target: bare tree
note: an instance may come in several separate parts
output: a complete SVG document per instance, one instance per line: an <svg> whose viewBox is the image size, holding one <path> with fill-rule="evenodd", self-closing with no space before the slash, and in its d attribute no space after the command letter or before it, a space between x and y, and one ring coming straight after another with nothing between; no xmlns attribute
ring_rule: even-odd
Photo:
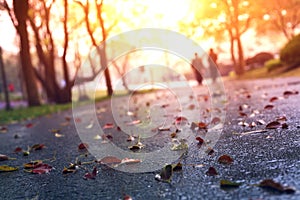
<svg viewBox="0 0 300 200"><path fill-rule="evenodd" d="M106 51L106 40L108 35L110 31L115 25L117 22L116 20L109 28L105 28L104 24L103 13L103 0L97 1L99 0L94 0L94 5L96 9L97 18L98 22L98 26L100 26L102 35L102 39L98 44L94 35L95 29L92 28L91 23L89 19L90 9L90 2L91 1L87 0L85 4L84 4L80 1L76 1L81 7L83 10L85 14L85 18L86 28L93 46L95 47L98 54L100 58L100 64L102 69L104 69L104 73L106 82L107 89L107 93L110 97L113 93L113 92L110 75L110 71L109 71L107 58ZM101 43L101 46L98 45Z"/></svg>
<svg viewBox="0 0 300 200"><path fill-rule="evenodd" d="M23 0L21 1L17 0L13 0L13 10L9 7L6 1L1 2L6 10L7 10L20 38L20 55L21 59L22 69L24 80L26 86L27 100L29 106L36 106L40 105L40 101L36 83L36 78L34 74L34 67L33 69L30 53L30 48L29 39L27 28L27 23L29 18L28 15L29 7L28 0Z"/></svg>

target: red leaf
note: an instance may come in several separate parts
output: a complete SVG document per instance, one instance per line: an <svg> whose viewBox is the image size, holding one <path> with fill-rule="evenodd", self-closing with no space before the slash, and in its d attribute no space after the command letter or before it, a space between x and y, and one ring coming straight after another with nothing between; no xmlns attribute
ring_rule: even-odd
<svg viewBox="0 0 300 200"><path fill-rule="evenodd" d="M247 114L243 112L239 112L239 115L242 117L247 117Z"/></svg>
<svg viewBox="0 0 300 200"><path fill-rule="evenodd" d="M197 136L199 137L196 137L196 141L197 140L199 145L201 145L205 142L204 141L201 137Z"/></svg>
<svg viewBox="0 0 300 200"><path fill-rule="evenodd" d="M28 129L29 128L33 127L33 124L31 123L29 123L25 125Z"/></svg>
<svg viewBox="0 0 300 200"><path fill-rule="evenodd" d="M7 127L1 126L0 127L0 133L6 133L8 131Z"/></svg>
<svg viewBox="0 0 300 200"><path fill-rule="evenodd" d="M126 194L123 196L123 200L132 200L132 197Z"/></svg>
<svg viewBox="0 0 300 200"><path fill-rule="evenodd" d="M90 146L86 143L80 143L78 146L79 151L80 150L84 150L88 148Z"/></svg>
<svg viewBox="0 0 300 200"><path fill-rule="evenodd" d="M52 170L52 166L49 165L44 163L41 163L37 165L33 168L31 172L35 174L41 174L48 173Z"/></svg>
<svg viewBox="0 0 300 200"><path fill-rule="evenodd" d="M274 106L272 105L266 105L264 108L264 109L269 110L273 109Z"/></svg>
<svg viewBox="0 0 300 200"><path fill-rule="evenodd" d="M291 91L286 91L283 93L284 97L288 98L286 97L289 97L291 95L297 95L298 93L298 91L293 91L295 92Z"/></svg>
<svg viewBox="0 0 300 200"><path fill-rule="evenodd" d="M14 151L14 153L22 152L22 148L18 147L16 147Z"/></svg>
<svg viewBox="0 0 300 200"><path fill-rule="evenodd" d="M278 97L273 97L268 101L272 103L273 102L278 100Z"/></svg>
<svg viewBox="0 0 300 200"><path fill-rule="evenodd" d="M274 122L271 122L266 125L266 129L276 129L281 127L281 123L277 121L272 121Z"/></svg>
<svg viewBox="0 0 300 200"><path fill-rule="evenodd" d="M187 122L189 120L185 117L181 116L177 117L175 119L175 124L178 124L183 122Z"/></svg>
<svg viewBox="0 0 300 200"><path fill-rule="evenodd" d="M111 123L108 123L104 125L103 128L104 129L110 129L114 127L115 126Z"/></svg>
<svg viewBox="0 0 300 200"><path fill-rule="evenodd" d="M213 176L218 175L218 174L217 170L213 167L209 167L208 171L206 173L207 176Z"/></svg>
<svg viewBox="0 0 300 200"><path fill-rule="evenodd" d="M232 164L233 163L233 159L228 155L225 154L225 155L220 156L218 160L219 163L224 164Z"/></svg>
<svg viewBox="0 0 300 200"><path fill-rule="evenodd" d="M95 179L95 178L97 174L97 169L98 168L94 167L92 173L89 172L85 174L83 178L86 179Z"/></svg>

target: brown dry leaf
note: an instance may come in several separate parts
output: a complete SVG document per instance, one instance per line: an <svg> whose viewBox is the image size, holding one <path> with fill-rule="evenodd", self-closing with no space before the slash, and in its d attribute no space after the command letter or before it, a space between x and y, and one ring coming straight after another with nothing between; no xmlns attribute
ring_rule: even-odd
<svg viewBox="0 0 300 200"><path fill-rule="evenodd" d="M292 95L296 95L300 92L296 91L285 91L283 94L284 97L287 98Z"/></svg>
<svg viewBox="0 0 300 200"><path fill-rule="evenodd" d="M279 116L281 117L277 117L276 120L276 121L280 122L284 122L288 120L287 119L285 116Z"/></svg>
<svg viewBox="0 0 300 200"><path fill-rule="evenodd" d="M131 196L127 194L124 194L123 199L124 200L133 200Z"/></svg>
<svg viewBox="0 0 300 200"><path fill-rule="evenodd" d="M111 165L114 164L112 165L116 164L120 164L122 161L122 160L116 157L112 156L108 156L103 158L99 161L97 161L101 164Z"/></svg>
<svg viewBox="0 0 300 200"><path fill-rule="evenodd" d="M223 155L218 158L218 162L222 164L232 164L234 160L228 155L224 154L226 155Z"/></svg>
<svg viewBox="0 0 300 200"><path fill-rule="evenodd" d="M274 122L271 122L266 125L266 129L276 129L281 127L282 126L280 122L276 121L272 121Z"/></svg>
<svg viewBox="0 0 300 200"><path fill-rule="evenodd" d="M218 175L218 174L217 170L213 167L209 167L208 171L205 173L207 176L214 176Z"/></svg>
<svg viewBox="0 0 300 200"><path fill-rule="evenodd" d="M292 188L287 186L283 186L283 185L271 179L266 179L262 181L261 181L258 186L264 188L273 190L283 193L295 193L295 189Z"/></svg>

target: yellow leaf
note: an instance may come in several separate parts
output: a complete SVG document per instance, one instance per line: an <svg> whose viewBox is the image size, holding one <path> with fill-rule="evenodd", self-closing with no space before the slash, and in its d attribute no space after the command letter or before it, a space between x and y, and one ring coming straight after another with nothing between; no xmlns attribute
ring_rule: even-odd
<svg viewBox="0 0 300 200"><path fill-rule="evenodd" d="M3 166L0 166L0 172L9 172L18 170L18 167L13 167L5 165L1 165Z"/></svg>

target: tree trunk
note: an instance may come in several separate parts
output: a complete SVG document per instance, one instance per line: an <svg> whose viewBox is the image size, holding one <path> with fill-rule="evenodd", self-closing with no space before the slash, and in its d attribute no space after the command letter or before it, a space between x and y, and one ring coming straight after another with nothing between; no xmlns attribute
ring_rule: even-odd
<svg viewBox="0 0 300 200"><path fill-rule="evenodd" d="M6 110L8 111L12 109L10 103L9 95L7 87L7 83L6 74L4 69L4 65L2 55L2 49L0 46L0 68L2 76L3 86L4 93L6 106L5 107Z"/></svg>
<svg viewBox="0 0 300 200"><path fill-rule="evenodd" d="M244 72L245 63L244 59L244 55L241 41L240 36L239 34L236 39L237 43L238 53L238 69L237 73L238 75L242 75Z"/></svg>
<svg viewBox="0 0 300 200"><path fill-rule="evenodd" d="M27 26L26 24L28 15L27 16L28 10L28 0L14 0L13 3L14 11L16 19L18 23L16 27L17 30L20 38L20 54L23 74L25 81L28 105L31 106L36 106L40 105L40 102L37 88L36 81L30 55L30 50L28 37Z"/></svg>

